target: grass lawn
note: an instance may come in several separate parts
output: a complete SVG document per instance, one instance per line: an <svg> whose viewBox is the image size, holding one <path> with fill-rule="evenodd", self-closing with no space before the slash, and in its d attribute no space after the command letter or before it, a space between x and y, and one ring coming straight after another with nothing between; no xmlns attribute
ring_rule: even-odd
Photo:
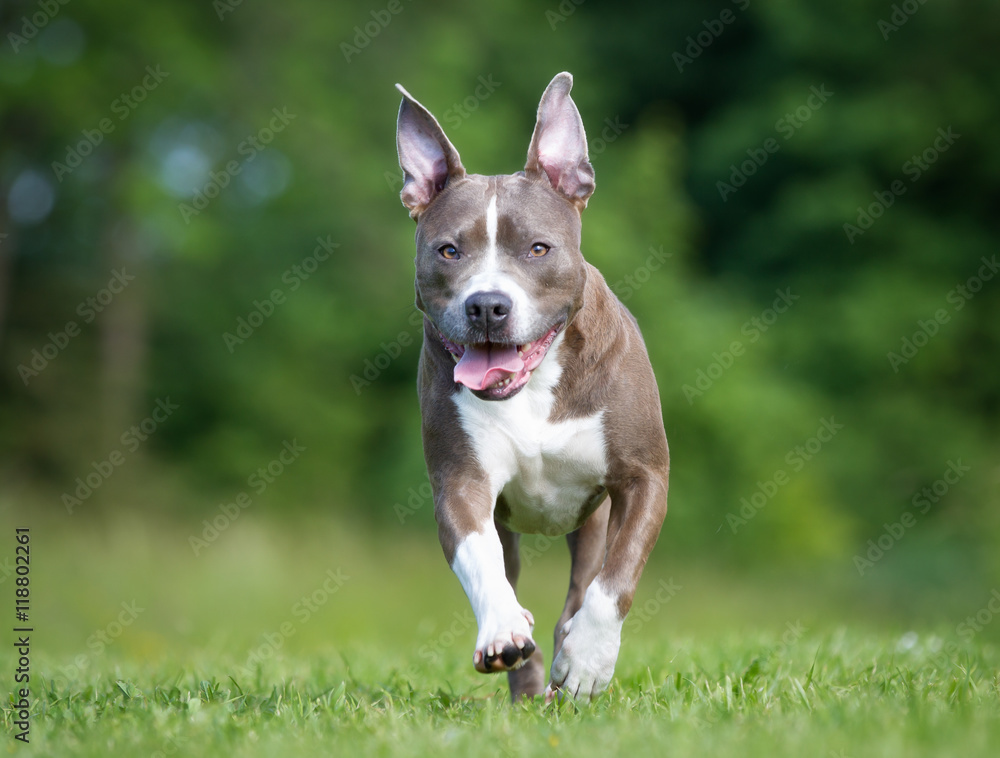
<svg viewBox="0 0 1000 758"><path fill-rule="evenodd" d="M887 619L849 618L814 594L757 587L751 578L720 577L660 560L651 563L635 608L643 611L627 624L615 679L609 692L591 704L508 703L505 678L477 675L470 666L475 630L464 596L428 534L397 534L389 543L369 532L335 524L283 530L244 518L195 555L185 529L141 523L74 524L74 531L43 523L32 526L31 743L15 742L13 709L4 707L8 754L51 756L151 756L490 755L894 756L995 755L1000 741L1000 652L990 626L975 635L957 634L956 619L910 625ZM564 590L566 555L561 543L535 544L521 597L537 618L536 636L546 654ZM14 645L4 644L0 668L13 690Z"/></svg>

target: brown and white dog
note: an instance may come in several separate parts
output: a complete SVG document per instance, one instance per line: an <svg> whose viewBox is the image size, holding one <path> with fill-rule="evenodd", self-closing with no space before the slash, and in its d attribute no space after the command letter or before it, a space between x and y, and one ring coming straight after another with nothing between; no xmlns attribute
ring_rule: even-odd
<svg viewBox="0 0 1000 758"><path fill-rule="evenodd" d="M595 187L582 120L570 95L572 75L560 72L543 93L524 170L513 175L488 176L469 174L436 119L403 89L397 127L398 154L405 181L400 197L416 222L416 304L426 317L418 380L424 450L442 547L474 610L479 629L472 663L482 673L507 671L512 697L564 694L587 699L604 690L613 676L623 624L648 556L656 541L667 509L669 457L655 378L636 321L580 252L581 214ZM570 589L554 635L554 657L547 688L542 655L532 637L534 619L514 594L519 571L519 535L525 533L566 536L571 556Z"/></svg>

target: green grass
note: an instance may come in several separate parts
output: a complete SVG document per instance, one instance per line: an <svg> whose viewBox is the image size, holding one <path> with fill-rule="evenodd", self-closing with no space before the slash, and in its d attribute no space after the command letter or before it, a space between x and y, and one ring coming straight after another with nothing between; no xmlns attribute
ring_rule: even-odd
<svg viewBox="0 0 1000 758"><path fill-rule="evenodd" d="M297 755L436 755L443 748L455 755L615 755L658 747L680 755L908 755L993 755L1000 741L997 660L974 650L939 663L923 649L897 653L892 644L846 634L800 640L795 654L786 654L777 639L734 642L687 639L675 659L644 667L636 649L624 654L613 690L591 705L567 703L546 708L537 703L510 706L497 680L472 682L451 662L441 669L419 668L405 675L371 657L357 663L361 676L339 657L297 657L264 667L247 680L229 679L232 663L121 664L97 675L45 690L35 711L33 746L39 755ZM655 656L655 646L641 651Z"/></svg>
<svg viewBox="0 0 1000 758"><path fill-rule="evenodd" d="M637 602L648 609L644 621L627 625L615 679L609 692L591 704L509 704L504 678L477 675L470 664L474 635L461 591L437 552L432 534L383 536L337 524L275 530L274 525L247 519L234 525L198 558L190 550L185 529L142 524L75 525L72 532L45 523L33 527L32 732L29 747L8 738L8 753L45 756L580 755L805 756L993 756L1000 741L1000 656L989 626L971 639L955 634L955 619L912 629L903 621L851 619L819 597L776 592L746 576L739 581L659 561L650 566ZM544 650L564 592L565 551L561 545L542 551L525 570L524 600L539 621L535 632ZM682 588L667 603L654 602L657 583L670 577ZM0 672L12 672L16 663L7 644L0 655ZM342 580L334 593L319 593L328 570ZM307 614L297 602L315 592L318 601ZM10 732L13 719L9 706L2 714Z"/></svg>

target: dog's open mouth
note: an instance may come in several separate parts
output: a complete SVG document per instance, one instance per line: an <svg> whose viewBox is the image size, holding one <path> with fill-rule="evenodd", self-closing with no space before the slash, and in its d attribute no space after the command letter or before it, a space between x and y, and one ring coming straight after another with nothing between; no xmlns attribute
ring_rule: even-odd
<svg viewBox="0 0 1000 758"><path fill-rule="evenodd" d="M511 397L527 384L533 372L541 363L562 326L560 322L538 340L521 345L490 342L462 345L451 342L442 335L443 344L456 360L454 381L467 387L483 399L501 400Z"/></svg>

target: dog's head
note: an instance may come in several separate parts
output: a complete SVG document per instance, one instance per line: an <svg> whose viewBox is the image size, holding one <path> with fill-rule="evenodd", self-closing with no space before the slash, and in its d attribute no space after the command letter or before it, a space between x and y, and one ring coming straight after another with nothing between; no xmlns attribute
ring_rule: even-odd
<svg viewBox="0 0 1000 758"><path fill-rule="evenodd" d="M540 365L553 341L581 308L587 269L580 251L581 212L595 188L582 119L570 95L572 76L564 72L554 77L542 96L524 170L512 175L490 176L467 174L459 155L432 114L397 84L403 96L397 122L397 147L404 178L401 200L416 221L416 304L438 329L444 346L456 359L454 378L483 399L503 400L514 395L527 384L533 370Z"/></svg>

